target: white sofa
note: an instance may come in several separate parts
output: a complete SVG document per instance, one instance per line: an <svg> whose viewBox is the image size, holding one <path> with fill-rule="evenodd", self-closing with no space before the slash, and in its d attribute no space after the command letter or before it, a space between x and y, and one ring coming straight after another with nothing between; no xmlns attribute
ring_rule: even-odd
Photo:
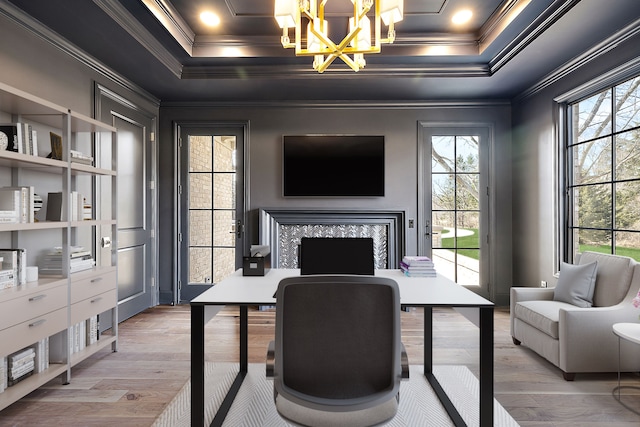
<svg viewBox="0 0 640 427"><path fill-rule="evenodd" d="M584 252L578 259L577 265L584 265L597 262L595 282L593 289L593 303L591 307L581 307L554 299L555 288L512 287L511 292L510 308L511 332L514 344L527 346L562 370L565 380L573 380L576 373L611 372L618 372L618 337L612 333L612 325L621 322L639 322L640 309L633 306L632 301L640 288L640 264L631 258L590 252ZM622 372L640 372L640 346L626 341L622 340L620 367Z"/></svg>

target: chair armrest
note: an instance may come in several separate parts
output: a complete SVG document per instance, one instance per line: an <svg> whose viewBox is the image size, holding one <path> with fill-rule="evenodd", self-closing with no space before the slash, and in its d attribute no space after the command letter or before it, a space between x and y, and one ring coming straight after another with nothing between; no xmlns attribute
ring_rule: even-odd
<svg viewBox="0 0 640 427"><path fill-rule="evenodd" d="M568 372L590 372L588 362L599 364L611 359L611 353L617 351L617 338L613 332L612 327L615 323L638 321L638 310L630 304L620 304L610 307L602 307L559 309L559 320L560 368ZM584 355L590 355L586 359Z"/></svg>
<svg viewBox="0 0 640 427"><path fill-rule="evenodd" d="M511 335L514 336L514 317L516 304L523 301L546 300L553 300L554 290L553 288L516 287L512 287L510 290L510 327Z"/></svg>
<svg viewBox="0 0 640 427"><path fill-rule="evenodd" d="M408 357L405 346L401 342L401 376L402 380L407 380L410 378L409 369L409 364Z"/></svg>
<svg viewBox="0 0 640 427"><path fill-rule="evenodd" d="M266 360L266 378L274 378L275 360L275 341L270 341L268 345Z"/></svg>

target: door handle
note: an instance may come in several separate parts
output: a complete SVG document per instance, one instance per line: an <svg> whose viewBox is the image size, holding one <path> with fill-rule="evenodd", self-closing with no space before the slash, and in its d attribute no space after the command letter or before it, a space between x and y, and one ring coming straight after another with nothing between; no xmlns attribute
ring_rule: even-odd
<svg viewBox="0 0 640 427"><path fill-rule="evenodd" d="M232 230L228 233L232 234L236 234L236 238L241 238L244 231L244 226L241 220L236 220L232 225Z"/></svg>

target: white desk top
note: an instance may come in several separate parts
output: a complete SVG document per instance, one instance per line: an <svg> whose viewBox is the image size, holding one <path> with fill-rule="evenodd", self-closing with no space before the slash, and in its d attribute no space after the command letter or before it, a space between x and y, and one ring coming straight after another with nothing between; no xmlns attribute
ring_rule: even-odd
<svg viewBox="0 0 640 427"><path fill-rule="evenodd" d="M393 279L399 284L401 304L416 306L440 306L457 307L470 306L474 307L485 306L494 306L492 302L440 275L436 277L407 277L399 270L376 270L374 275ZM270 269L265 276L242 276L242 271L238 270L192 300L190 304L217 305L274 305L276 301L274 297L278 284L283 278L301 275L299 269Z"/></svg>
<svg viewBox="0 0 640 427"><path fill-rule="evenodd" d="M640 345L640 323L617 323L613 325L613 332L620 337Z"/></svg>

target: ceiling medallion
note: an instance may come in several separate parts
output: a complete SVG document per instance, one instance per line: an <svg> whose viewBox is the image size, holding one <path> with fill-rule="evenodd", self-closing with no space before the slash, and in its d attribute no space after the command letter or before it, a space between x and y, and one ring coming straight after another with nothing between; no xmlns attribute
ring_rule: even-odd
<svg viewBox="0 0 640 427"><path fill-rule="evenodd" d="M349 20L348 34L337 44L329 38L328 25L325 19L325 6L329 0L275 0L274 16L282 31L281 42L284 48L295 48L296 56L314 56L313 68L320 73L324 72L335 59L339 58L356 72L365 67L366 63L363 54L380 53L380 47L382 43L392 44L395 39L394 23L403 20L403 0L350 0L353 4L353 15ZM381 20L388 29L387 38L381 38ZM302 36L303 26L306 26L306 48L302 47L303 41ZM294 43L289 36L289 28L295 29ZM374 14L371 18L367 15L373 8ZM373 32L372 30L371 19L373 19Z"/></svg>

